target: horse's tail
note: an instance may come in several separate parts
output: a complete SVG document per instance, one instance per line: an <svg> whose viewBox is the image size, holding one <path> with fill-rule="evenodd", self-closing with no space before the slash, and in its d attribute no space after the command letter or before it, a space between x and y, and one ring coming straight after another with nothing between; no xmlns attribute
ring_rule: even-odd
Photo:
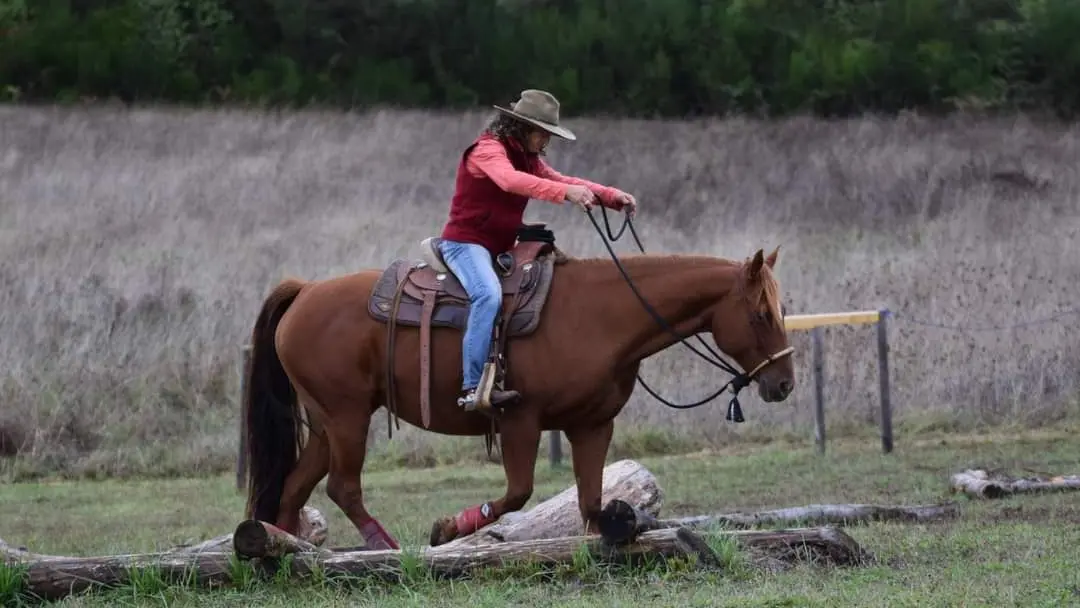
<svg viewBox="0 0 1080 608"><path fill-rule="evenodd" d="M243 397L243 406L247 439L247 456L250 469L246 517L270 523L275 523L286 476L294 467L302 439L300 431L300 414L295 390L280 361L275 342L276 329L282 317L306 284L302 281L290 278L279 283L267 297L257 318L252 332L250 358L245 371L246 387Z"/></svg>

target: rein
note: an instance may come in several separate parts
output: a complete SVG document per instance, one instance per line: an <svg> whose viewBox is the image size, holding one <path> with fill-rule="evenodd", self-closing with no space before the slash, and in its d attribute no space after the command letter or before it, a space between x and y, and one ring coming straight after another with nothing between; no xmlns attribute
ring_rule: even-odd
<svg viewBox="0 0 1080 608"><path fill-rule="evenodd" d="M635 243L642 254L646 252L629 216L625 216L623 225L617 234L613 234L605 206L601 206L601 213L605 224L606 236L589 208L585 211L594 227L600 235L605 247L628 285L659 326L705 361L731 374L732 378L718 390L709 396L694 403L679 405L664 399L642 379L640 371L637 375L637 380L649 394L666 406L676 409L691 409L708 403L719 397L730 386L732 390L732 397L729 403L726 420L738 423L745 422L738 398L739 392L750 384L752 380L763 368L782 357L791 354L794 349L790 346L766 358L748 373L741 372L729 363L699 335L694 335L709 354L704 354L686 341L684 336L675 331L640 293L617 256L610 243L618 241L628 227Z"/></svg>

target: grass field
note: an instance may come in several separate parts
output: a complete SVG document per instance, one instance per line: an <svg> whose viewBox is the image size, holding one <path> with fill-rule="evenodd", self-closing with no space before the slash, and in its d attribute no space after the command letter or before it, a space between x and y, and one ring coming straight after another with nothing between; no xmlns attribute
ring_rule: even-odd
<svg viewBox="0 0 1080 608"><path fill-rule="evenodd" d="M962 519L923 525L888 523L846 527L848 532L877 558L874 565L837 569L804 564L783 572L762 571L736 552L726 570L705 572L664 567L615 575L591 565L556 572L553 583L540 581L534 571L484 573L468 581L438 582L416 574L400 585L360 580L350 585L257 583L247 589L206 591L158 586L145 580L140 585L69 599L69 606L160 604L209 607L235 605L511 606L535 602L545 605L574 606L1040 606L1080 605L1080 503L1074 493L978 502L962 499ZM948 499L948 475L965 467L981 467L1021 475L1029 471L1064 473L1080 471L1076 427L1017 435L934 434L905 444L897 454L881 455L872 443L838 441L824 458L798 446L745 447L718 452L640 459L658 478L667 495L660 513L668 516L823 503L858 502L925 504ZM203 479L30 483L4 486L0 491L4 511L3 540L40 552L79 555L150 551L230 532L242 516L242 499L225 476ZM366 477L366 499L374 514L410 549L423 546L430 521L502 491L501 468L491 465L384 471ZM363 542L319 488L310 502L330 518L329 546L350 546ZM539 467L537 493L527 508L573 483L572 472Z"/></svg>
<svg viewBox="0 0 1080 608"><path fill-rule="evenodd" d="M364 114L5 107L0 112L0 370L0 477L174 475L223 472L232 466L236 445L238 346L246 340L262 297L284 274L321 278L415 254L415 242L437 231L445 218L457 156L490 115L387 111ZM799 117L771 122L738 119L668 122L568 118L580 140L553 146L550 161L559 169L627 189L641 200L638 228L650 252L699 252L741 258L761 247L782 246L778 272L789 312L804 313L885 307L897 313L891 324L893 399L899 441L927 430L972 430L1003 423L1032 427L1053 425L1076 414L1080 347L1074 338L1080 266L1077 255L1080 140L1076 127L1018 117L933 119L909 116L830 121ZM813 391L806 333L795 334L798 389L782 407L768 407L746 396L747 423L737 428L723 421L723 407L671 413L639 391L620 418L615 449L621 454L661 454L748 442L811 437ZM875 432L877 373L872 329L835 326L825 338L829 435L871 438ZM478 440L448 440L409 429L387 443L383 416L376 417L371 468L479 461ZM683 404L711 393L723 380L678 346L645 362L644 377L667 398ZM591 225L568 209L535 202L528 219L550 222L562 247L575 256L607 255Z"/></svg>

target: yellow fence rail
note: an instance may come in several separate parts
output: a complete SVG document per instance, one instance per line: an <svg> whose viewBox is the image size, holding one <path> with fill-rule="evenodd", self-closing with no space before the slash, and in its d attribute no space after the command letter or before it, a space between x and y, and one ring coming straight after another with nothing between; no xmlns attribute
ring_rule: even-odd
<svg viewBox="0 0 1080 608"><path fill-rule="evenodd" d="M790 315L785 318L785 327L789 330L805 330L832 325L874 324L878 322L882 316L882 311L870 310L864 311Z"/></svg>

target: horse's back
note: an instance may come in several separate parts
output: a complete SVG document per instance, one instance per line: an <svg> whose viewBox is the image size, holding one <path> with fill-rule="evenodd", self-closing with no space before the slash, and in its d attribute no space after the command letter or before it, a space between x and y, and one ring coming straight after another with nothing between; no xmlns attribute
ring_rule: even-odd
<svg viewBox="0 0 1080 608"><path fill-rule="evenodd" d="M298 342L319 345L312 350L311 356L316 357L328 347L332 352L337 344L355 344L372 325L372 320L367 311L367 304L375 282L380 274L381 270L368 268L326 279L308 281L282 319L279 328L279 335L292 335L309 337Z"/></svg>

